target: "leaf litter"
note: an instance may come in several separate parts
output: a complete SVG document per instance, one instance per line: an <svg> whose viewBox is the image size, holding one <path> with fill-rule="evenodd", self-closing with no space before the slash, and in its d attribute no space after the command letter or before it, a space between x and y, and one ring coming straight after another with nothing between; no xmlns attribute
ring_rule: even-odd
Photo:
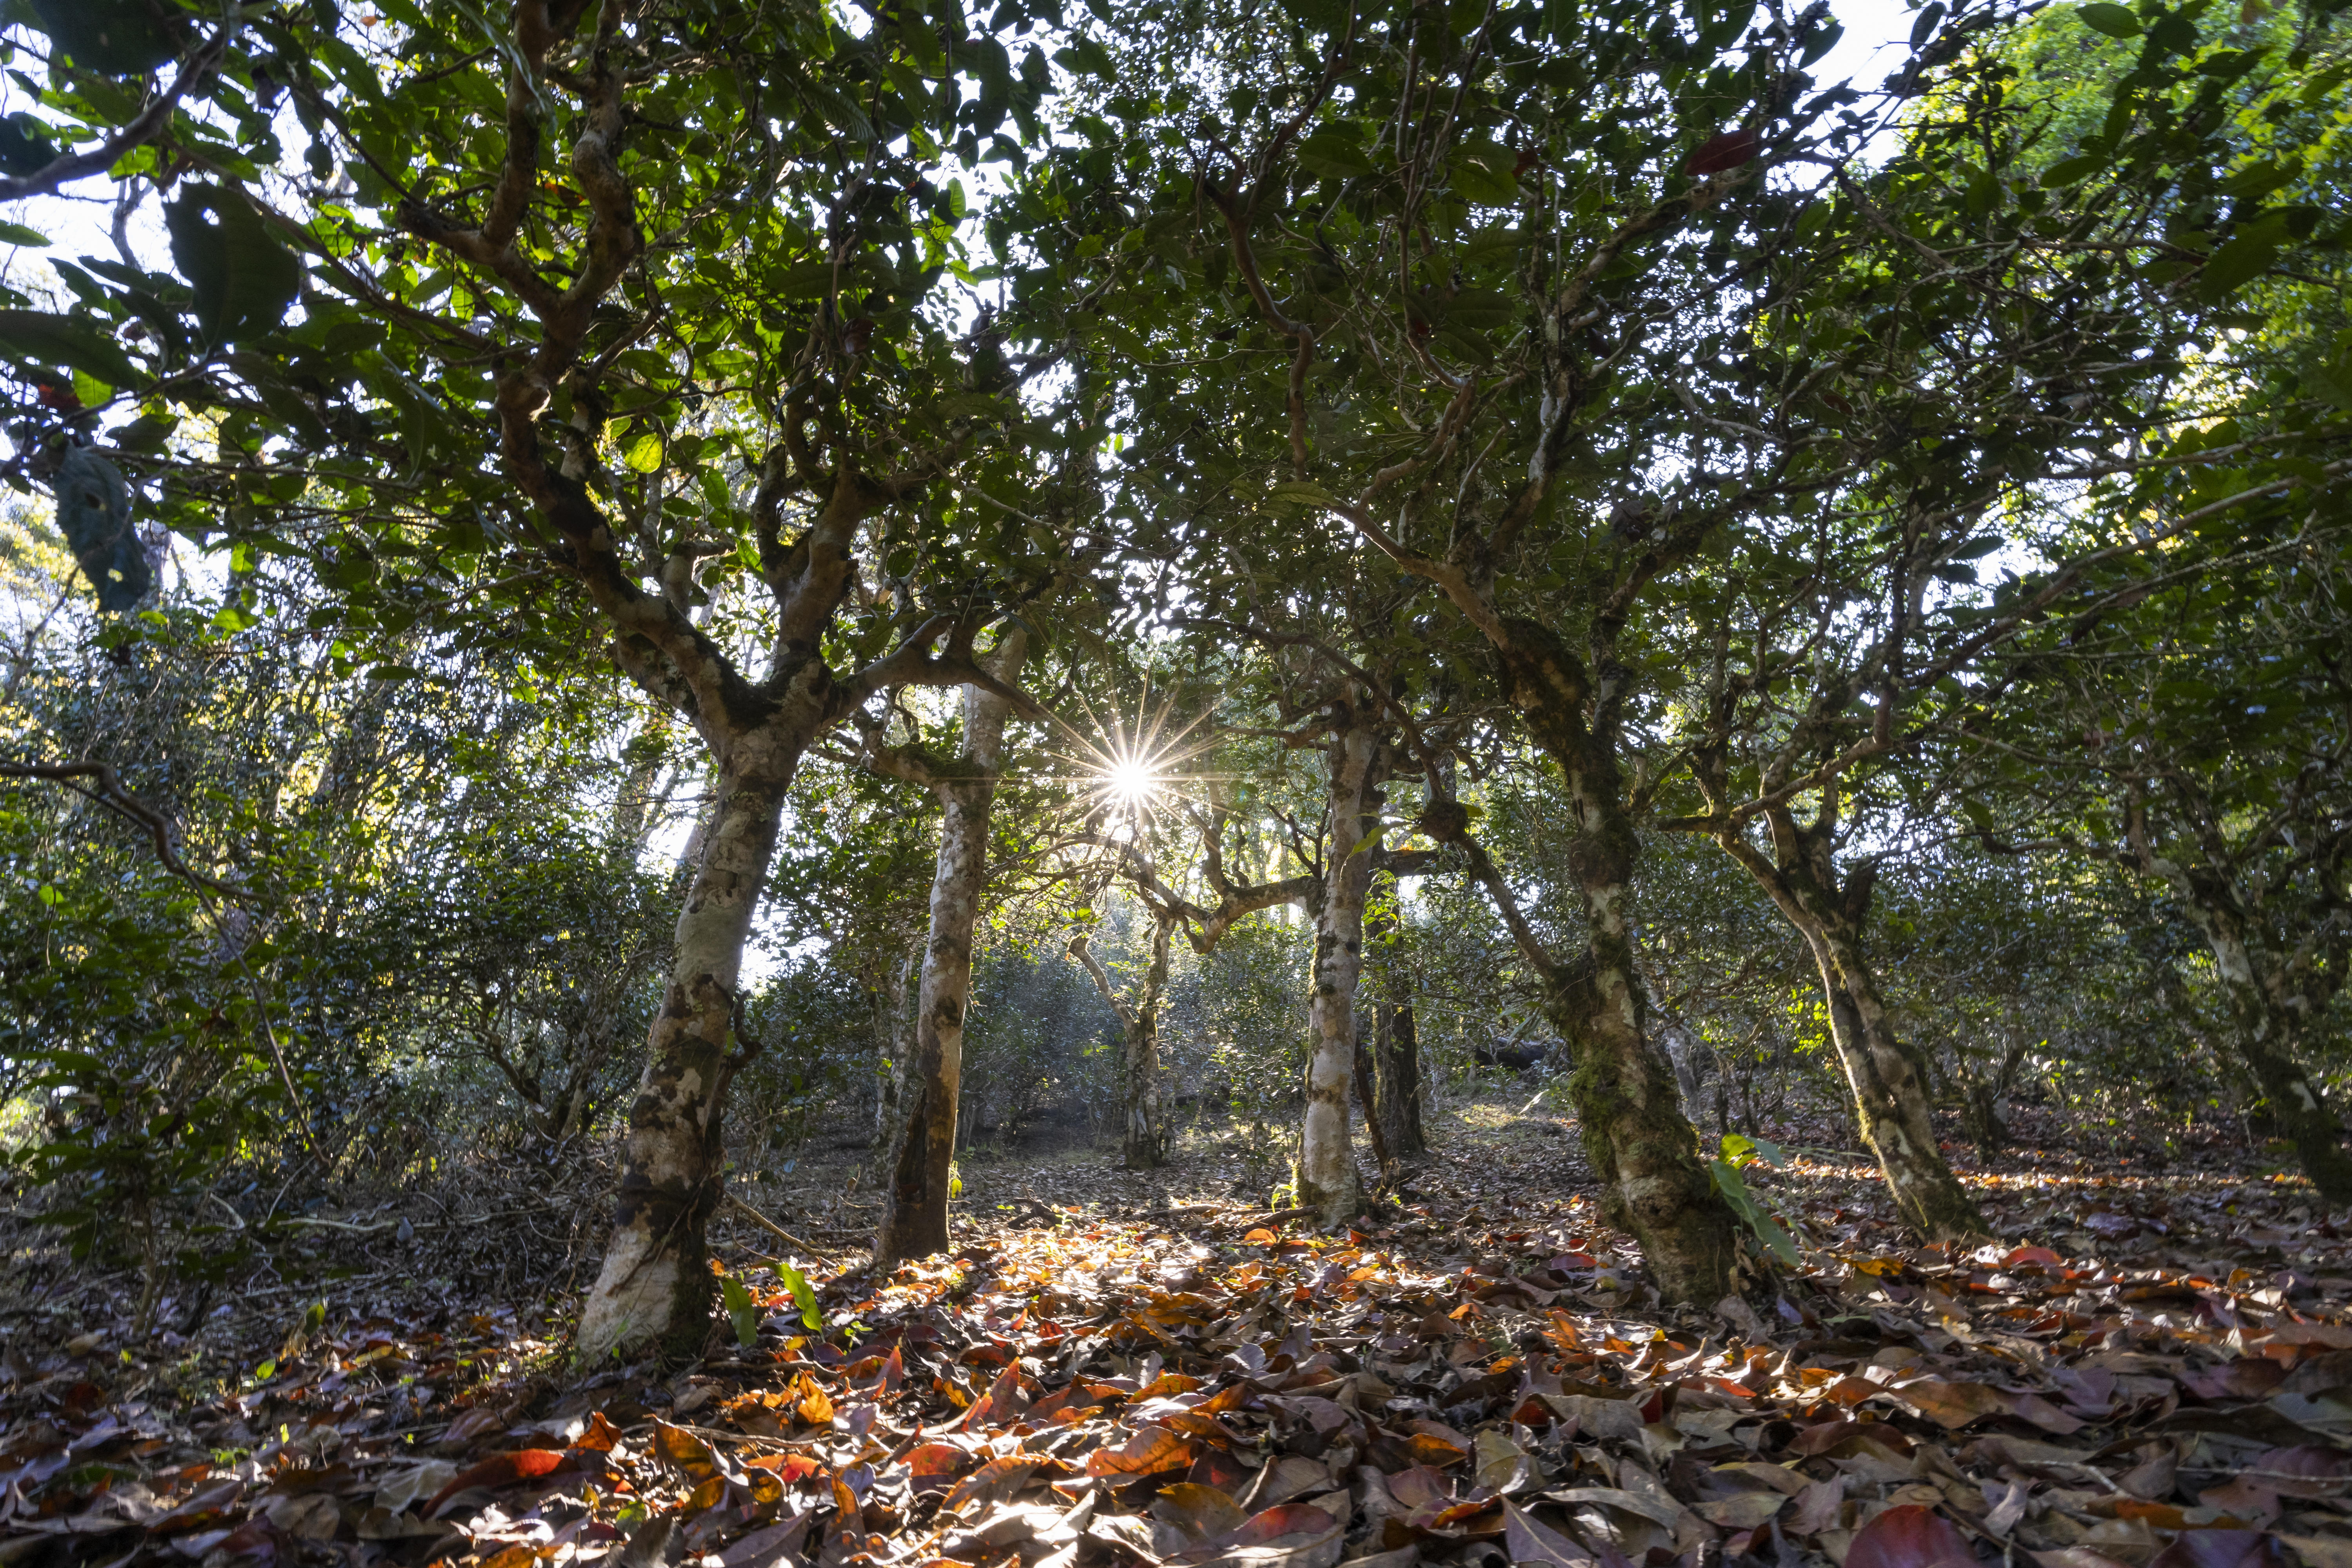
<svg viewBox="0 0 2352 1568"><path fill-rule="evenodd" d="M1875 1568L2352 1568L2352 1271L2339 1227L2300 1184L2208 1171L2121 1178L2080 1161L1975 1181L2005 1242L1973 1249L1906 1246L1866 1170L1801 1155L1749 1180L1801 1249L1775 1297L1699 1311L1657 1308L1632 1244L1602 1225L1572 1160L1467 1149L1438 1159L1356 1229L1315 1235L1295 1216L1216 1202L1118 1214L1040 1201L983 1210L959 1250L890 1277L736 1254L705 1355L685 1370L567 1368L561 1321L516 1310L311 1309L250 1374L210 1390L118 1374L130 1357L102 1332L0 1358L0 1564L440 1564L449 1568L1715 1568L1732 1563Z"/></svg>

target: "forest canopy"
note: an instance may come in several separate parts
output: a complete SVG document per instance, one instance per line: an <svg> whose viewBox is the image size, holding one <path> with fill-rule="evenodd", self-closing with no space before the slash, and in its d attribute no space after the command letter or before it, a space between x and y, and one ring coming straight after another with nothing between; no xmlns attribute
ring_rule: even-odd
<svg viewBox="0 0 2352 1568"><path fill-rule="evenodd" d="M1504 1081L1566 1119L1594 1203L1662 1307L1773 1302L1815 1241L1740 1171L1798 1132L1864 1164L1908 1243L1973 1248L2002 1237L1986 1179L2028 1115L2107 1155L2182 1160L2219 1140L2343 1210L2352 925L2351 48L2341 0L1925 5L1877 82L1829 79L1830 5L1303 0L710 5L707 0L293 0L205 11L173 0L15 0L5 12L0 358L11 447L0 540L0 1123L18 1215L62 1270L130 1270L140 1324L199 1287L292 1270L357 1194L415 1192L509 1158L600 1216L557 1280L581 1365L693 1355L739 1302L712 1227L810 1151L856 1149L861 1264L877 1279L958 1247L967 1160L1057 1125L1136 1172L1230 1130L1229 1194L1330 1230L1398 1204L1444 1106Z"/></svg>

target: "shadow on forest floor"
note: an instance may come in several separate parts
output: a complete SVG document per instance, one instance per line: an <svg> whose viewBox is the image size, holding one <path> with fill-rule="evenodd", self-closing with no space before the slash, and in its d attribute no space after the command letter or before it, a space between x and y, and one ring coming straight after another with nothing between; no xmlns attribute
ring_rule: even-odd
<svg viewBox="0 0 2352 1568"><path fill-rule="evenodd" d="M0 1322L0 1568L152 1562L656 1568L1717 1568L1750 1560L1775 1568L2352 1568L2352 1271L2340 1229L2304 1188L2203 1149L2191 1158L2046 1147L1969 1173L2001 1241L1973 1252L1917 1247L1895 1231L1868 1167L1788 1127L1789 1165L1755 1180L1806 1249L1772 1291L1709 1310L1657 1307L1632 1245L1600 1223L1570 1123L1519 1093L1455 1101L1430 1128L1434 1145L1367 1229L1318 1237L1263 1207L1264 1141L1248 1128L1187 1129L1169 1170L1127 1173L1097 1150L1049 1135L966 1160L958 1252L877 1282L857 1270L872 1201L857 1152L814 1151L747 1195L829 1256L814 1268L824 1330L810 1333L770 1261L776 1240L733 1211L713 1239L754 1305L683 1368L570 1366L562 1279L499 1297L430 1269L445 1240L391 1201L306 1236L268 1282L221 1293L198 1321L135 1332L120 1277L58 1272ZM572 1199L593 1232L597 1167ZM448 1212L446 1194L415 1194L416 1214Z"/></svg>

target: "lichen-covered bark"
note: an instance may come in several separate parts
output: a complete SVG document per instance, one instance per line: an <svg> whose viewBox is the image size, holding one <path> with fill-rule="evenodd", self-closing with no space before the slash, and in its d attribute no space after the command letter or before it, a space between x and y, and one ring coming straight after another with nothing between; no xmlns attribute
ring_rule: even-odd
<svg viewBox="0 0 2352 1568"><path fill-rule="evenodd" d="M949 1207L961 1081L961 1049L969 1002L974 932L986 879L990 821L1003 760L1009 701L976 686L965 688L962 753L933 784L944 808L918 999L915 1044L900 1087L899 1114L882 1168L888 1174L874 1257L880 1268L949 1247ZM987 663L992 675L1005 683L1016 679L1026 651L1026 631L1016 621L1008 626Z"/></svg>
<svg viewBox="0 0 2352 1568"><path fill-rule="evenodd" d="M1951 1170L1936 1140L1924 1063L1896 1035L1860 934L1871 881L1864 872L1840 881L1833 858L1835 808L1828 803L1811 826L1801 828L1784 807L1763 813L1774 846L1769 854L1735 829L1716 836L1805 939L1815 958L1828 1004L1833 1043L1853 1097L1861 1136L1878 1162L1898 1212L1911 1227L1929 1241L1972 1239L1990 1234L1976 1205Z"/></svg>
<svg viewBox="0 0 2352 1568"><path fill-rule="evenodd" d="M1547 978L1545 1011L1576 1056L1570 1088L1589 1164L1601 1186L1605 1216L1638 1240L1664 1300L1711 1306L1742 1284L1738 1222L1714 1187L1699 1157L1697 1134L1683 1113L1670 1060L1647 1029L1646 1001L1633 962L1630 898L1640 840L1623 801L1617 750L1617 711L1624 672L1604 665L1597 682L1549 627L1517 617L1497 617L1496 647L1506 692L1538 746L1561 768L1570 803L1569 871L1588 922L1589 948L1580 963L1562 966Z"/></svg>
<svg viewBox="0 0 2352 1568"><path fill-rule="evenodd" d="M1131 1171L1155 1168L1166 1163L1169 1140L1161 1088L1158 1043L1158 1009L1169 970L1172 921L1163 918L1154 921L1151 957L1139 996L1125 1025L1122 1060L1122 1160Z"/></svg>
<svg viewBox="0 0 2352 1568"><path fill-rule="evenodd" d="M1316 940L1310 1006L1310 1055L1297 1184L1297 1202L1328 1225L1353 1217L1362 1207L1363 1193L1349 1139L1348 1107L1357 1044L1356 1005L1362 967L1365 911L1380 831L1377 794L1382 746L1371 724L1369 710L1351 722L1342 720L1328 748L1328 863L1316 913Z"/></svg>
<svg viewBox="0 0 2352 1568"><path fill-rule="evenodd" d="M2278 1004L2279 986L2264 973L2235 913L2229 909L2192 904L2191 912L2211 948L2237 1049L2259 1085L2276 1125L2295 1149L2299 1163L2323 1198L2332 1206L2352 1205L2352 1159L2343 1148L2343 1126L2302 1061L2294 1011Z"/></svg>
<svg viewBox="0 0 2352 1568"><path fill-rule="evenodd" d="M802 749L789 731L751 738L721 766L711 831L677 926L675 955L662 1005L648 1033L646 1067L629 1114L614 1227L598 1278L584 1303L577 1339L581 1354L593 1363L617 1350L652 1343L679 1355L698 1349L709 1321L712 1287L705 1239L707 1223L721 1196L723 1102L731 1070L729 1047L741 952L776 844L782 806Z"/></svg>

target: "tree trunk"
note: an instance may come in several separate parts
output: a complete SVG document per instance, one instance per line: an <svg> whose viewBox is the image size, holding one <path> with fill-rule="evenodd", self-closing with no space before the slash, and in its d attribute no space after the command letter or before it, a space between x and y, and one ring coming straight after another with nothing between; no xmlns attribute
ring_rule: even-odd
<svg viewBox="0 0 2352 1568"><path fill-rule="evenodd" d="M902 960L884 962L884 983L876 990L874 1027L877 1054L875 1125L876 1142L886 1149L897 1123L906 1066L913 1055L911 999L920 962L920 950L910 950Z"/></svg>
<svg viewBox="0 0 2352 1568"><path fill-rule="evenodd" d="M1588 922L1590 946L1584 961L1547 976L1545 1011L1575 1054L1577 1065L1569 1085L1588 1162L1601 1187L1604 1215L1639 1242L1664 1301L1711 1305L1739 1288L1742 1275L1738 1223L1699 1160L1697 1133L1682 1112L1672 1065L1647 1028L1646 1000L1633 965L1629 895L1640 842L1622 799L1616 733L1619 671L1606 669L1601 690L1549 627L1523 618L1498 618L1496 649L1507 694L1538 746L1561 768L1570 798L1569 869Z"/></svg>
<svg viewBox="0 0 2352 1568"><path fill-rule="evenodd" d="M934 786L945 807L918 1001L915 1048L901 1082L899 1115L883 1166L888 1176L874 1257L877 1270L948 1249L950 1186L956 1140L961 1044L969 1003L974 930L986 879L990 819L1004 758L1003 732L1011 703L974 686L965 689L962 754ZM1006 627L987 663L991 673L1008 685L1017 679L1025 653L1027 632L1016 620Z"/></svg>
<svg viewBox="0 0 2352 1568"><path fill-rule="evenodd" d="M1173 921L1162 916L1154 921L1151 958L1139 999L1126 1023L1122 1067L1123 1163L1129 1170L1155 1169L1166 1163L1169 1143L1158 1056L1157 1011L1169 967Z"/></svg>
<svg viewBox="0 0 2352 1568"><path fill-rule="evenodd" d="M774 850L786 792L814 721L806 721L779 735L772 731L739 739L718 770L718 789L701 860L677 925L675 952L664 1001L648 1032L646 1067L625 1132L615 1226L600 1273L583 1305L577 1346L586 1363L654 1343L670 1356L695 1353L709 1328L713 1285L705 1242L706 1225L722 1195L722 1101L734 1068L728 1052L742 950Z"/></svg>
<svg viewBox="0 0 2352 1568"><path fill-rule="evenodd" d="M1382 746L1376 731L1362 719L1342 722L1328 750L1328 857L1317 913L1307 1089L1297 1178L1297 1201L1327 1226L1352 1218L1362 1209L1363 1192L1349 1138L1348 1108L1357 1041L1355 1010L1362 963L1365 911L1379 831L1377 791Z"/></svg>
<svg viewBox="0 0 2352 1568"><path fill-rule="evenodd" d="M1169 1142L1157 1053L1157 1013L1168 973L1173 930L1180 916L1176 910L1154 906L1150 960L1132 1002L1121 997L1104 964L1092 953L1089 937L1083 932L1070 939L1068 955L1079 962L1121 1023L1123 1034L1119 1078L1122 1162L1129 1170L1154 1169L1166 1163Z"/></svg>
<svg viewBox="0 0 2352 1568"><path fill-rule="evenodd" d="M1927 1239L1938 1241L1982 1237L1991 1234L1973 1200L1951 1171L1936 1141L1924 1065L1896 1037L1874 972L1864 951L1860 929L1872 882L1868 870L1858 871L1840 887L1833 858L1836 807L1826 803L1815 823L1801 830L1784 807L1764 814L1775 848L1769 855L1739 832L1718 833L1717 842L1739 863L1806 940L1816 960L1829 1009L1833 1041L1853 1097L1860 1136L1877 1161L1904 1222Z"/></svg>
<svg viewBox="0 0 2352 1568"><path fill-rule="evenodd" d="M1384 905L1368 919L1368 936L1381 956L1378 976L1378 998L1373 1004L1371 1037L1368 1051L1368 1120L1377 1121L1380 1145L1393 1161L1414 1157L1426 1150L1420 1109L1420 1062L1410 973L1400 939L1402 928L1392 909Z"/></svg>
<svg viewBox="0 0 2352 1568"><path fill-rule="evenodd" d="M2191 916L2206 936L2212 951L2237 1048L2255 1079L2280 1130L2294 1148L2304 1172L2330 1207L2352 1206L2352 1160L2343 1148L2341 1121L2327 1106L2317 1084L2301 1063L2295 1019L2289 1009L2279 1005L2235 914L2192 896L2189 900Z"/></svg>

